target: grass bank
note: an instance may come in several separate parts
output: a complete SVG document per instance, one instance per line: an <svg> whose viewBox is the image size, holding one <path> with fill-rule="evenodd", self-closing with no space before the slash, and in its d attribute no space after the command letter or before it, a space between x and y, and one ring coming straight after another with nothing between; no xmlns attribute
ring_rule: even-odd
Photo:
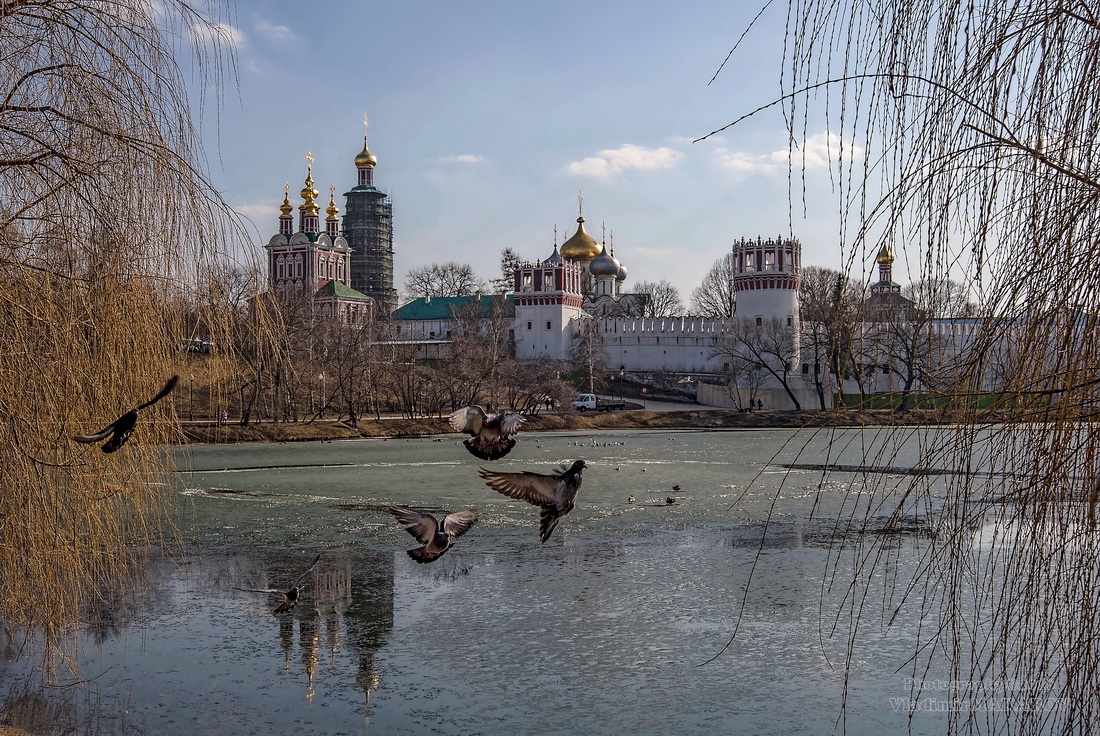
<svg viewBox="0 0 1100 736"><path fill-rule="evenodd" d="M523 428L523 432L556 431L595 431L603 429L710 429L794 428L840 426L927 425L956 423L961 418L946 411L916 411L900 414L888 410L780 411L741 412L733 410L688 410L659 411L630 410L595 414L546 414L529 417ZM211 423L183 423L183 443L218 443L316 441L365 437L410 437L454 433L444 418L388 418L360 420L356 429L344 422L325 420L293 423L265 422L243 426L233 423L221 426ZM993 422L1004 421L1004 416L991 413L982 420ZM965 421L974 421L974 416L968 416Z"/></svg>

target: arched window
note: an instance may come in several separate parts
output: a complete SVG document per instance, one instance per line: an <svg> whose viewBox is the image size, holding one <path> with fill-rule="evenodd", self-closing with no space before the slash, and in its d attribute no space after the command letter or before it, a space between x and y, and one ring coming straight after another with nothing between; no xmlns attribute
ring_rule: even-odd
<svg viewBox="0 0 1100 736"><path fill-rule="evenodd" d="M278 280L282 280L286 278L285 257L281 255L279 255L276 260L276 277Z"/></svg>

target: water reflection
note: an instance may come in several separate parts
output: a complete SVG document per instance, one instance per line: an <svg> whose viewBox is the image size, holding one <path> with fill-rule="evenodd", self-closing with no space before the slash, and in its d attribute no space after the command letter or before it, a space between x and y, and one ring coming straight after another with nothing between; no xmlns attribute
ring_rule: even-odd
<svg viewBox="0 0 1100 736"><path fill-rule="evenodd" d="M889 696L908 694L897 671L913 655L919 612L878 628L851 647L836 622L852 591L822 585L825 571L843 581L857 561L835 517L870 519L856 473L822 481L821 471L771 465L790 432L625 435L614 448L586 447L589 468L577 506L548 542L540 545L533 513L483 486L476 469L453 444L357 442L310 446L195 448L192 473L180 477L180 530L193 545L185 555L146 560L139 606L111 605L84 637L82 671L94 678L83 701L69 689L34 694L65 706L57 716L80 732L217 733L349 733L369 727L385 733L640 733L833 732L842 698L861 719L848 733L875 733L913 726L913 732L942 731L935 715L913 721L890 710ZM446 557L428 566L406 558L407 536L385 509L396 502L419 508L476 508L481 521ZM897 530L890 563L861 572L869 600L911 573L925 536L884 516L877 528ZM501 469L548 468L576 455L567 436L520 442ZM270 598L232 590L292 581L318 551L323 555L297 608L276 617ZM9 657L4 686L27 679L27 665ZM710 666L697 666L726 646L735 630L739 637ZM686 489L670 507L663 503L674 484ZM846 681L843 664L848 657L860 658ZM286 466L232 473L233 467ZM114 719L124 703L126 724Z"/></svg>

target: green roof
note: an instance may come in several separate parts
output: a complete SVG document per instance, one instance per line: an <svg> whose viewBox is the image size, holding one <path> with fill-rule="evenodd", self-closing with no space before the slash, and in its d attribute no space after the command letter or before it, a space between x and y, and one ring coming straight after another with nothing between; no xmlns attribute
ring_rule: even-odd
<svg viewBox="0 0 1100 736"><path fill-rule="evenodd" d="M502 297L498 295L485 295L475 296L419 298L409 302L396 310L393 315L393 319L406 320L443 320L453 318L455 311L460 311L467 308L470 304L480 302L480 313L482 317L489 317L494 300L504 298L504 314L509 317L514 317L515 311L513 298L510 294Z"/></svg>
<svg viewBox="0 0 1100 736"><path fill-rule="evenodd" d="M333 297L345 299L353 299L371 301L371 297L334 280L330 280L315 293L315 297Z"/></svg>

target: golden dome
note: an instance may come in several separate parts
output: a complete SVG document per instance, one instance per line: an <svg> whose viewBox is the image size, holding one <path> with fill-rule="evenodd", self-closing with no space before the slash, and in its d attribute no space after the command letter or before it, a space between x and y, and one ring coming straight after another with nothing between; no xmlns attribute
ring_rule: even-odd
<svg viewBox="0 0 1100 736"><path fill-rule="evenodd" d="M369 151L367 144L366 137L364 137L364 145L362 150L355 158L355 164L357 168L373 168L377 163L377 159L375 155Z"/></svg>
<svg viewBox="0 0 1100 736"><path fill-rule="evenodd" d="M289 200L289 183L284 183L284 200L279 208L282 214L281 214L280 219L292 219L292 215L291 215L293 208Z"/></svg>
<svg viewBox="0 0 1100 736"><path fill-rule="evenodd" d="M584 230L583 224L585 220L582 216L577 218L578 226L577 232L561 245L560 254L563 259L570 261L590 262L603 251L602 246Z"/></svg>
<svg viewBox="0 0 1100 736"><path fill-rule="evenodd" d="M334 200L334 186L330 186L330 202L326 210L328 222L337 220L337 214L339 210Z"/></svg>
<svg viewBox="0 0 1100 736"><path fill-rule="evenodd" d="M305 202L299 208L305 215L317 215L319 211L319 207L315 201L320 192L315 188L310 168L307 172L307 176L305 182L305 186L300 193Z"/></svg>
<svg viewBox="0 0 1100 736"><path fill-rule="evenodd" d="M888 245L884 244L876 257L876 262L882 265L887 265L892 264L895 258Z"/></svg>

